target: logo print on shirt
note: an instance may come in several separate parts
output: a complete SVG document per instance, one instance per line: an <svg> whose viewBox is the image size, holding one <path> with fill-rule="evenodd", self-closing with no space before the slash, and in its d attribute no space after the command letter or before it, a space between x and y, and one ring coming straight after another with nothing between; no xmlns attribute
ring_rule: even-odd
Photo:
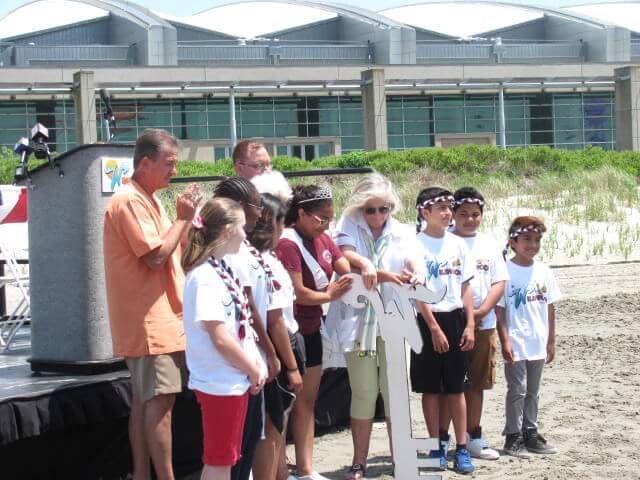
<svg viewBox="0 0 640 480"><path fill-rule="evenodd" d="M490 268L490 264L489 260L483 259L478 259L476 262L476 269L480 272L488 272Z"/></svg>
<svg viewBox="0 0 640 480"><path fill-rule="evenodd" d="M462 273L461 268L462 263L460 259L456 258L451 261L451 267L449 261L440 262L438 259L426 261L426 266L427 280L434 278L438 278L439 276L452 275L461 276Z"/></svg>
<svg viewBox="0 0 640 480"><path fill-rule="evenodd" d="M440 273L440 268L442 264L438 261L437 260L433 261L427 261L426 268L427 274L427 278L429 279L434 278L438 278Z"/></svg>
<svg viewBox="0 0 640 480"><path fill-rule="evenodd" d="M327 262L327 263L332 264L333 257L330 251L326 250L324 250L322 254L323 259Z"/></svg>
<svg viewBox="0 0 640 480"><path fill-rule="evenodd" d="M522 305L526 305L527 303L536 301L546 303L547 301L546 293L547 291L546 286L537 284L535 287L525 288L516 288L512 286L509 296L514 298L514 305L517 310Z"/></svg>

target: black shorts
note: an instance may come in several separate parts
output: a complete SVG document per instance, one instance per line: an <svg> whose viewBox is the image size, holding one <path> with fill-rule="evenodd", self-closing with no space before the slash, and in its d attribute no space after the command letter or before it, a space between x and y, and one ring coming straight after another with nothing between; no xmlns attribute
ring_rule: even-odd
<svg viewBox="0 0 640 480"><path fill-rule="evenodd" d="M288 387L289 382L286 367L280 357L281 365L281 371L275 379L265 385L264 390L265 409L272 423L277 430L282 433L284 426L284 418L289 412L295 398L294 394ZM304 340L300 333L293 334L289 333L290 341L298 369L302 376L305 370L305 363Z"/></svg>
<svg viewBox="0 0 640 480"><path fill-rule="evenodd" d="M462 335L466 325L466 319L462 309L458 309L451 312L434 312L435 318L446 337L449 344L449 351L445 353L434 352L431 334L422 316L418 313L417 320L424 346L420 355L411 350L410 374L412 390L418 393L441 394L456 394L465 392L468 380L468 352L461 351L459 346Z"/></svg>
<svg viewBox="0 0 640 480"><path fill-rule="evenodd" d="M322 339L320 331L307 335L303 335L304 339L305 350L306 356L306 363L305 361L306 368L316 367L322 365L322 358L323 352L322 343Z"/></svg>

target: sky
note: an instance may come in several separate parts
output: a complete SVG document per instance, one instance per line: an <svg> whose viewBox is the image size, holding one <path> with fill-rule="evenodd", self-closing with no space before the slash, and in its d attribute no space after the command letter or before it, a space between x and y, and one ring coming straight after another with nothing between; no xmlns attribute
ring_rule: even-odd
<svg viewBox="0 0 640 480"><path fill-rule="evenodd" d="M136 3L156 11L177 16L186 16L200 12L214 6L233 2L233 0L191 0L180 2L173 0L132 0ZM334 3L343 3L355 6L366 8L374 11L401 5L418 3L420 0L342 0ZM528 1L516 0L511 0L510 3L519 4L526 4L547 7L552 7L590 3L603 3L608 0L532 0ZM14 9L24 4L29 2L29 0L0 0L0 19Z"/></svg>

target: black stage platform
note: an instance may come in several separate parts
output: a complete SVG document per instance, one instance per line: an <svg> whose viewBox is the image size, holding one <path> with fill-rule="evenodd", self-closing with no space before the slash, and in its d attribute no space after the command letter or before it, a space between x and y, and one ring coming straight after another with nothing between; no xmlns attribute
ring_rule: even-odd
<svg viewBox="0 0 640 480"><path fill-rule="evenodd" d="M32 374L28 359L30 354L29 331L26 327L19 335L11 353L0 355L0 480L53 479L114 480L127 478L131 465L127 426L131 395L128 372L122 371L98 375L76 376L57 374ZM201 422L199 409L193 393L185 389L177 398L173 413L174 467L177 479L198 478L201 467ZM348 425L350 395L346 371L340 370L324 373L316 411L316 421L318 433L329 431Z"/></svg>

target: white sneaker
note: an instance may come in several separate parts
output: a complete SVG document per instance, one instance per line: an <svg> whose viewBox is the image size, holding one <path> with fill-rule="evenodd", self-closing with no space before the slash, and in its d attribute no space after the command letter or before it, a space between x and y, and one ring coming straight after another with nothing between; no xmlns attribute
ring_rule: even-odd
<svg viewBox="0 0 640 480"><path fill-rule="evenodd" d="M486 460L497 460L500 455L496 450L489 448L487 442L483 438L473 439L467 436L467 448L473 458L476 458Z"/></svg>
<svg viewBox="0 0 640 480"><path fill-rule="evenodd" d="M292 477L297 480L331 480L319 474L319 473L315 471L308 475L295 477L291 476Z"/></svg>

